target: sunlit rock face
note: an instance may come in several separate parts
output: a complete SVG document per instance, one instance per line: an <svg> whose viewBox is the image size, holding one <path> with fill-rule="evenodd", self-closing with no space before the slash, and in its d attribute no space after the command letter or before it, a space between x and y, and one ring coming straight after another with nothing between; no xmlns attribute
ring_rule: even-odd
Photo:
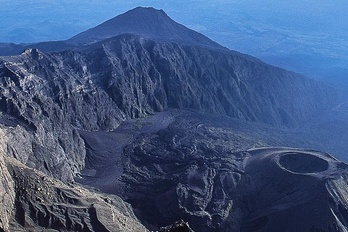
<svg viewBox="0 0 348 232"><path fill-rule="evenodd" d="M11 177L10 174L7 169L4 154L1 150L0 153L0 173L1 177L0 184L0 204L2 205L2 209L0 213L0 229L4 231L9 231L9 226L13 212L14 212L13 207L15 200L15 191L14 182ZM2 131L0 131L1 134L3 135Z"/></svg>
<svg viewBox="0 0 348 232"><path fill-rule="evenodd" d="M40 231L44 230L57 231L107 231L111 232L124 231L147 231L145 227L141 224L135 216L130 206L117 196L98 193L73 184L66 184L43 173L22 164L18 161L12 158L7 157L6 162L7 170L10 182L14 187L11 197L13 198L12 205L6 204L2 198L3 205L2 218L7 225L2 224L0 228L6 231ZM8 209L10 209L11 213L7 213Z"/></svg>

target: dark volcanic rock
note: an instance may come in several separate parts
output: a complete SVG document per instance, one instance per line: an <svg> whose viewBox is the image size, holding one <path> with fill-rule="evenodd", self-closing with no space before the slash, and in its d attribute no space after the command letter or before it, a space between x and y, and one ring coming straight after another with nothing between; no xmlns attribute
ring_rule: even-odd
<svg viewBox="0 0 348 232"><path fill-rule="evenodd" d="M188 28L172 20L164 11L151 8L138 7L127 12L105 22L97 26L79 34L66 41L69 43L78 44L89 44L119 35L124 34L131 34L161 42L180 43L178 44L190 45L226 50L228 49L225 48L203 35Z"/></svg>
<svg viewBox="0 0 348 232"><path fill-rule="evenodd" d="M295 126L331 108L337 103L334 90L320 83L266 64L254 58L225 49L205 37L170 20L164 12L151 9L138 8L77 36L66 42L44 43L40 45L46 49L71 51L45 53L35 49L27 49L18 56L0 57L0 133L1 137L0 156L0 202L4 209L0 214L0 230L112 231L131 231L146 230L138 222L127 204L117 198L63 183L71 182L83 169L81 182L97 187L106 192L118 193L132 204L140 218L150 227L157 229L181 219L185 220L197 231L286 231L307 231L312 230L345 231L348 219L346 196L347 174L346 165L323 153L300 149L249 149L269 144L288 145L282 139L287 137L279 131L268 138L254 123L264 123L275 126ZM194 110L220 115L209 118L223 124L206 124L206 117L196 113L194 119L186 120L176 114L154 116L143 123L119 126L122 121L147 116L169 108ZM221 115L234 117L234 130L226 129L231 121L223 121Z"/></svg>
<svg viewBox="0 0 348 232"><path fill-rule="evenodd" d="M12 118L13 123L17 126L8 130L20 132L15 140L8 139L9 143L20 145L11 150L14 146L10 145L6 153L35 168L63 180L71 181L83 166L85 153L83 141L74 128L78 127L90 130L114 128L122 117L112 101L105 97L105 92L94 91L93 83L79 78L81 74L72 68L62 70L63 61L35 50L27 50L21 56L8 58L1 66L1 108L3 121L7 118ZM78 59L78 56L66 56L65 59ZM91 98L85 95L94 95ZM23 128L22 133L19 128ZM30 152L20 152L26 150Z"/></svg>
<svg viewBox="0 0 348 232"><path fill-rule="evenodd" d="M182 220L175 222L174 224L169 226L163 227L160 228L159 232L194 232L190 227L187 222L185 222Z"/></svg>
<svg viewBox="0 0 348 232"><path fill-rule="evenodd" d="M75 129L90 130L111 130L117 127L121 121L127 118L141 117L168 108L188 108L213 113L223 114L245 120L269 123L275 125L293 125L332 106L336 100L332 90L326 86L293 73L267 65L259 61L233 52L213 50L190 46L182 46L170 43L160 43L131 35L123 35L90 46L83 52L43 53L35 49L28 49L19 56L0 58L0 109L5 117L12 116L29 134L26 141L32 141L32 152L28 154L19 154L15 149L9 154L38 169L63 180L70 180L83 167L84 155L83 142Z"/></svg>
<svg viewBox="0 0 348 232"><path fill-rule="evenodd" d="M228 146L228 141L236 141L232 137L221 134L215 137L210 137L217 128L211 128L204 139L200 138L198 132L191 129L187 132L178 131L170 127L154 135L143 135L134 143L125 149L127 159L123 179L126 184L125 197L132 204L140 218L151 224L166 223L182 218L188 221L195 231L240 231L244 232L255 231L309 231L313 228L320 229L324 231L345 231L347 227L346 216L346 202L343 198L346 194L347 180L347 165L323 153L303 149L275 148L253 149L239 152L233 150L233 146ZM284 163L284 158L289 159L289 155L298 161Z"/></svg>
<svg viewBox="0 0 348 232"><path fill-rule="evenodd" d="M97 193L72 184L68 185L61 182L35 170L25 166L13 159L7 158L7 166L14 183L15 201L13 212L10 219L10 227L1 226L0 228L6 231L89 231L101 232L99 231L112 232L127 231L131 232L136 231L147 231L145 227L138 221L129 205L116 196ZM4 205L5 209L12 209L8 205Z"/></svg>
<svg viewBox="0 0 348 232"><path fill-rule="evenodd" d="M327 161L320 158L316 156L305 154L307 153L301 154L303 153L286 153L281 156L279 160L279 164L286 169L295 173L313 173L320 172L324 171L328 169L329 164Z"/></svg>
<svg viewBox="0 0 348 232"><path fill-rule="evenodd" d="M207 48L211 48L228 51L228 49L211 40L205 36L182 25L172 20L164 11L151 8L138 7L103 23L97 26L79 34L65 41L53 41L30 44L20 44L0 43L0 56L18 55L26 49L35 48L45 52L76 50L82 50L86 47L81 45L83 45L95 43L122 34L131 34L139 36L159 42L163 42L176 43L184 45L199 46Z"/></svg>
<svg viewBox="0 0 348 232"><path fill-rule="evenodd" d="M225 117L174 110L135 120L128 120L112 132L84 132L83 137L88 145L87 159L93 165L89 165L89 173L78 181L111 193L117 193L133 205L136 214L149 228L154 230L180 219L187 220L194 231L265 231L306 231L312 228L341 228L336 231L343 231L347 227L344 210L340 213L338 209L346 205L344 198L347 165L325 154L307 149L277 148L248 149L272 145L314 147L305 137L300 137L298 132L283 131L264 125L246 122L242 123L238 120ZM325 218L325 223L321 223L321 215ZM334 191L342 192L335 197ZM133 141L131 135L136 136ZM309 211L321 213L314 214ZM111 146L117 142L117 146Z"/></svg>
<svg viewBox="0 0 348 232"><path fill-rule="evenodd" d="M0 231L9 231L9 223L10 223L13 210L13 206L15 201L15 197L14 182L9 172L8 172L4 156L1 153L0 158L0 178L1 176L0 183L0 203L1 207L0 216Z"/></svg>
<svg viewBox="0 0 348 232"><path fill-rule="evenodd" d="M207 38L172 21L164 12L149 8L136 8L84 33L94 35L101 35L97 43L79 48L80 52L66 52L47 54L41 53L34 49L29 49L18 57L3 59L1 76L13 79L15 84L27 85L27 81L19 80L31 75L42 80L38 85L45 85L44 95L63 110L63 115L79 129L112 129L124 116L137 117L167 108L190 108L207 112L223 114L247 120L258 121L278 125L290 125L319 113L335 104L336 99L333 90L319 83L301 76L266 64L254 58L221 48ZM92 105L98 105L102 110L88 110ZM115 112L107 112L105 105L110 105ZM170 40L174 34L182 38ZM75 38L88 38L82 35ZM184 43L177 43L177 41L187 41ZM106 37L113 37L106 40L102 40ZM99 29L104 33L96 33ZM206 43L212 46L202 46ZM106 31L112 34L106 35Z"/></svg>
<svg viewBox="0 0 348 232"><path fill-rule="evenodd" d="M257 60L231 52L223 52L196 47L164 43L159 43L130 35L124 35L102 43L102 48L97 48L92 52L88 54L94 60L100 60L92 68L104 67L102 70L92 70L98 73L99 81L104 83L106 90L119 107L131 115L140 116L149 112L158 111L168 107L173 108L189 108L211 113L219 113L246 120L264 122L275 125L292 125L306 118L314 115L332 106L336 100L333 90L317 82L287 71L267 65Z"/></svg>

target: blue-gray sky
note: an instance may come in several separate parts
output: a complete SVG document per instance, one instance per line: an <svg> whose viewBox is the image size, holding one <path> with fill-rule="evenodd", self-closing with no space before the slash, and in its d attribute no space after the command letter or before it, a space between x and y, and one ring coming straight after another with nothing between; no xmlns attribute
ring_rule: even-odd
<svg viewBox="0 0 348 232"><path fill-rule="evenodd" d="M7 42L24 43L53 40L62 40L67 39L80 32L97 25L117 15L137 6L150 6L166 11L168 15L178 22L198 31L227 47L262 58L280 65L284 64L291 69L291 62L296 63L293 68L297 71L295 66L304 62L296 62L293 57L303 56L305 60L310 56L325 57L332 60L339 59L342 64L342 59L348 57L348 0L291 0L287 1L271 0L216 0L212 1L206 0L134 0L127 1L115 0L111 1L95 0L84 1L80 0L0 0L0 42ZM291 56L291 58L283 60L279 59L280 56Z"/></svg>

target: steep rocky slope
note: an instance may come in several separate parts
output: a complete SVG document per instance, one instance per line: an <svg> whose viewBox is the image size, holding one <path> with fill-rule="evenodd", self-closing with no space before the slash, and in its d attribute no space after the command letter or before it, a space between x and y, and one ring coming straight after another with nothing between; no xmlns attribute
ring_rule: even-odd
<svg viewBox="0 0 348 232"><path fill-rule="evenodd" d="M94 67L104 67L102 71L98 69L98 81L103 82L106 89L118 106L136 116L140 116L147 112L157 111L167 107L196 109L207 112L223 114L247 120L264 122L275 125L291 125L331 107L336 101L334 90L320 83L281 69L270 66L252 58L232 52L225 52L190 46L182 46L175 44L159 43L130 35L123 35L102 43L102 48L97 48L89 54L93 61L100 60ZM128 91L129 82L133 91ZM105 54L108 59L100 59ZM111 79L107 71L113 74ZM109 68L105 70L105 65Z"/></svg>
<svg viewBox="0 0 348 232"><path fill-rule="evenodd" d="M68 40L66 42L74 44L90 44L96 42L122 34L132 34L158 41L176 43L187 45L192 45L223 50L227 50L227 49L203 35L184 26L174 21L162 10L158 10L151 8L137 7L103 23L97 26L79 34Z"/></svg>
<svg viewBox="0 0 348 232"><path fill-rule="evenodd" d="M28 135L24 139L33 145L25 148L31 151L25 154L14 150L7 152L21 161L62 180L70 180L82 168L84 161L83 143L75 128L86 130L111 130L117 127L121 121L127 118L139 117L168 108L189 108L211 113L223 114L244 120L268 123L274 125L294 125L302 120L322 112L334 104L335 98L332 89L317 82L232 52L224 52L196 47L165 43L159 43L132 35L123 35L90 46L83 52L43 53L35 49L29 49L19 56L5 57L0 58L1 91L0 96L2 117L13 117L16 124L22 125Z"/></svg>
<svg viewBox="0 0 348 232"><path fill-rule="evenodd" d="M141 224L135 216L130 205L126 203L116 196L98 193L73 184L67 184L43 173L37 170L22 164L24 157L20 156L15 158L7 157L11 154L30 156L33 151L31 146L35 146L36 138L19 125L14 125L13 121L7 119L7 126L2 125L0 129L0 173L1 177L0 186L0 202L1 206L0 219L0 231L44 231L48 230L53 231L147 231ZM52 157L44 156L50 152L42 153L40 158L47 160L47 166L55 158L52 153ZM36 165L33 159L28 165ZM60 173L64 171L61 165ZM70 168L67 172L71 172Z"/></svg>
<svg viewBox="0 0 348 232"><path fill-rule="evenodd" d="M345 231L347 227L346 213L348 208L345 199L347 184L347 165L325 153L314 151L317 141L311 141L296 130L280 130L269 126L256 123L244 122L231 118L178 110L162 112L153 116L124 122L113 132L85 132L81 134L85 140L88 162L82 176L78 181L97 188L104 192L118 194L131 203L137 216L152 230L181 219L187 220L194 231ZM270 146L281 146L304 147L300 149L288 148L274 148Z"/></svg>
<svg viewBox="0 0 348 232"><path fill-rule="evenodd" d="M0 155L0 174L1 178L0 183L0 203L2 207L2 209L0 213L0 230L3 231L8 231L9 229L9 223L11 219L11 216L15 200L14 182L9 173L5 162L5 157L2 155Z"/></svg>
<svg viewBox="0 0 348 232"><path fill-rule="evenodd" d="M90 191L75 185L67 185L42 173L30 168L11 158L5 158L5 177L9 177L9 179L1 178L8 181L9 186L4 187L9 192L8 196L11 204L6 200L2 200L2 207L6 210L1 212L3 223L0 228L6 231L40 231L44 230L57 231L143 231L147 231L145 227L137 220L129 204L125 203L119 198L113 195L107 195ZM9 213L8 209L13 209Z"/></svg>
<svg viewBox="0 0 348 232"><path fill-rule="evenodd" d="M193 229L197 231L295 231L343 231L347 230L346 217L347 207L344 199L347 182L347 165L340 162L322 153L299 149L269 149L236 151L230 143L237 140L220 134L213 138L199 140L197 133L192 136L168 129L153 136L143 136L134 144L126 148L126 155L128 159L123 177L127 185L127 198L137 210L139 216L143 219L155 224L165 222L179 218L189 221ZM211 135L204 133L207 137L218 132L213 129ZM153 214L144 213L150 208ZM342 188L339 194L336 188Z"/></svg>
<svg viewBox="0 0 348 232"><path fill-rule="evenodd" d="M283 228L275 222L305 207L322 212L327 222L315 222L317 215L308 216L307 224L299 219L300 230L333 228L344 232L346 217L345 187L346 179L346 166L326 154L298 149L249 150L250 148L266 146L312 146L313 142L288 134L287 128L294 127L331 108L337 103L334 90L323 84L269 65L249 56L226 50L203 36L174 23L161 11L139 8L76 37L76 43L89 43L80 46L57 42L56 47L67 51L46 53L34 48L27 49L18 56L0 57L0 121L2 134L0 156L0 194L4 209L0 222L1 230L83 230L92 231L143 230L129 208L120 199L77 187L72 184L74 179L109 193L118 194L132 204L136 213L148 227L156 229L184 218L197 231L225 230L230 231L270 231L272 225ZM150 20L147 27L129 31L114 29L121 35L105 34L108 27L134 18L135 22ZM284 187L286 191L268 186L263 193L262 182L282 184L274 176L279 174L292 183L312 184L299 192L301 201L294 200L298 197L295 184ZM291 163L293 157L282 159L283 154L303 154L304 159L312 156L318 169ZM134 123L136 118L149 116L167 109L178 109L151 117L148 126ZM207 117L193 112L189 121L180 116L183 109L216 114ZM317 192L320 200L331 199L328 204L316 204L310 195ZM273 205L267 197L267 191L282 203ZM152 26L157 21L164 27L158 33ZM260 200L255 196L254 191L262 192ZM223 116L234 117L233 121L224 120ZM110 215L118 215L114 225ZM89 41L78 41L84 34ZM218 125L208 123L212 120L223 123ZM254 170L266 173L261 178ZM298 173L297 165L306 173ZM123 223L126 219L131 221L130 226ZM229 131L230 122L236 127ZM99 32L103 37L93 37ZM52 48L51 43L42 45ZM171 40L173 34L180 36ZM150 34L142 34L143 29Z"/></svg>
<svg viewBox="0 0 348 232"><path fill-rule="evenodd" d="M49 52L55 51L80 50L82 45L91 44L122 34L131 34L139 36L159 42L177 43L183 45L198 46L228 51L228 49L211 40L205 36L182 25L174 21L162 10L158 10L151 7L138 7L123 14L117 16L95 27L81 33L65 41L56 41L42 42L34 44L22 44L0 43L0 56L18 55L27 48L36 48L42 51Z"/></svg>

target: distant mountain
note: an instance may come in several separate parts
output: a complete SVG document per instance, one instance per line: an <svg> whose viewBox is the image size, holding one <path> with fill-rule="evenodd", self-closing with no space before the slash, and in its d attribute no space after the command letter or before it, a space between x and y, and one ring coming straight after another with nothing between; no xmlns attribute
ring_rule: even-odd
<svg viewBox="0 0 348 232"><path fill-rule="evenodd" d="M75 136L74 128L86 130L111 130L116 128L120 122L128 118L142 117L168 108L191 109L204 112L221 114L247 121L259 122L279 126L293 126L336 105L337 101L334 89L321 83L264 63L251 57L227 50L211 49L204 46L196 46L180 45L176 43L146 39L139 35L124 34L89 45L82 45L64 52L45 53L35 49L28 49L19 56L0 57L0 82L2 91L0 93L0 111L13 117L28 128L36 131L43 127L43 131L51 131L55 136L54 140L62 146L60 163L64 164L64 171L53 164L54 170L43 164L42 158L32 158L39 164L40 169L60 179L71 180L83 165L80 138ZM162 12L149 8L137 8L121 16L120 20L129 15L140 15L142 11L145 15L143 24L156 24L156 20L148 22L145 19L154 20L157 15L158 24L164 21L177 25ZM179 36L191 31L182 26L177 26ZM33 157L45 155L46 149L34 151ZM162 28L164 32L158 31L157 34L167 34L166 29ZM63 43L51 43L60 48ZM67 134L59 134L63 127ZM67 164L74 168L67 172ZM146 18L149 14L154 17ZM43 47L48 43L41 43Z"/></svg>
<svg viewBox="0 0 348 232"><path fill-rule="evenodd" d="M89 176L108 187L102 191L118 194L132 203L136 214L154 226L170 224L175 220L184 219L193 223L193 229L200 231L236 231L236 227L244 231L270 231L273 221L280 229L282 224L277 221L296 214L295 209L323 210L326 216L323 225L316 214L301 220L301 229L326 227L332 224L344 226L346 211L339 208L348 204L337 196L330 197L332 205L324 203L319 209L311 196L314 192L321 196L320 200L327 199L327 190L322 180L346 178L346 166L326 155L302 150L285 149L270 158L273 150L255 154L248 148L275 145L286 132L280 128L292 128L334 107L337 103L335 90L319 82L265 63L255 58L225 49L202 35L172 21L164 12L149 8L137 8L66 41L25 45L26 50L19 55L0 57L0 174L6 165L5 161L1 163L1 154L17 159L29 167L27 175L35 178L18 177L16 166L11 178L0 179L4 186L17 182L17 188L11 188L2 217L8 219L4 226L0 224L0 231L8 227L11 220L12 229L35 230L50 229L74 231L71 220L87 231L119 231L109 226L117 206L112 199L94 195L98 200L84 199L75 191L61 192L66 186L61 185L52 196L54 201L42 194L35 200L44 202L32 205L32 197L23 188L42 189L37 183L46 181L44 176L38 179L34 169L65 182L73 182L77 176ZM176 111L195 111L210 115L211 121L198 114L186 122L172 113L150 119L152 115L169 109ZM300 171L302 159L292 165L278 165L283 154L304 153L305 169ZM267 141L268 132L250 122L267 125L281 131ZM303 192L296 189L310 184L315 186ZM335 192L344 191L342 185L330 188ZM22 180L28 180L34 185L22 185ZM278 142L280 146L300 143ZM303 208L296 208L297 203L306 203ZM137 226L135 215L128 215ZM235 120L221 120L225 115ZM108 203L97 209L101 201ZM290 160L299 156L286 155ZM55 52L43 52L36 47ZM71 210L74 204L81 208ZM141 120L146 117L153 123ZM238 129L229 131L231 125ZM271 168L265 168L260 160ZM58 203L61 208L51 207ZM320 167L313 170L312 164ZM122 124L126 120L134 123ZM133 211L122 209L124 213ZM220 115L214 118L210 114Z"/></svg>
<svg viewBox="0 0 348 232"><path fill-rule="evenodd" d="M0 56L4 56L17 55L24 51L26 45L10 43L0 43Z"/></svg>
<svg viewBox="0 0 348 232"><path fill-rule="evenodd" d="M72 50L83 50L87 48L83 45L88 45L108 39L121 34L131 34L154 40L160 42L167 42L176 43L184 45L192 45L228 51L228 49L222 46L203 35L184 26L172 20L164 11L151 8L138 7L107 21L97 26L79 34L65 41L51 41L32 44L22 44L0 43L0 56L18 55L26 49L35 48L45 52Z"/></svg>
<svg viewBox="0 0 348 232"><path fill-rule="evenodd" d="M174 21L162 10L158 10L151 8L138 7L105 22L97 26L79 34L66 41L66 42L77 44L89 44L109 38L118 35L127 33L141 36L151 40L171 42L190 45L194 45L224 49L223 47L205 36L182 25Z"/></svg>
<svg viewBox="0 0 348 232"><path fill-rule="evenodd" d="M36 48L46 52L55 51L61 51L74 49L77 50L81 49L81 45L91 44L122 34L132 34L161 42L170 42L188 45L200 46L217 49L228 50L228 49L211 40L205 36L182 25L172 20L164 11L151 8L138 7L107 21L97 26L79 34L65 41L60 41L44 42L33 44L20 44L0 43L0 55L4 56L9 55L17 55L28 48Z"/></svg>

